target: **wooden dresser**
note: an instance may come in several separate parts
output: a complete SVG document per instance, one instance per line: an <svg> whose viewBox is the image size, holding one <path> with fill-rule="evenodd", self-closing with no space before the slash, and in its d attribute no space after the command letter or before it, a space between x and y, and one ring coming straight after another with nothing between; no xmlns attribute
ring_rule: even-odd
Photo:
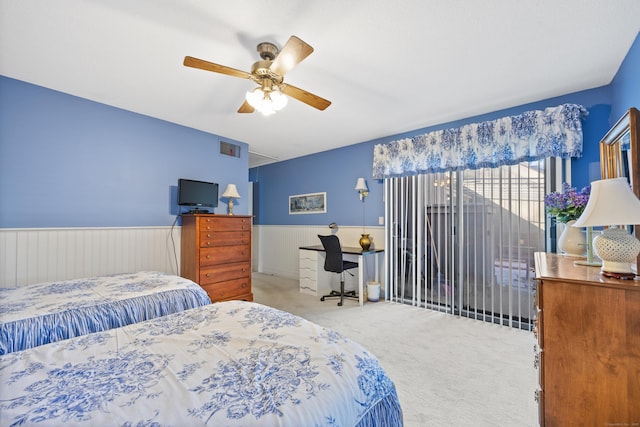
<svg viewBox="0 0 640 427"><path fill-rule="evenodd" d="M181 258L181 276L195 281L206 291L213 302L228 300L242 300L253 301L253 296L251 286L251 237L252 221L250 216L203 214L182 215Z"/></svg>
<svg viewBox="0 0 640 427"><path fill-rule="evenodd" d="M534 329L538 343L534 362L539 371L539 389L536 393L540 415L540 425L545 427L592 426L640 426L640 282L605 278L599 274L600 267L574 266L575 259L547 253L535 253L538 311Z"/></svg>

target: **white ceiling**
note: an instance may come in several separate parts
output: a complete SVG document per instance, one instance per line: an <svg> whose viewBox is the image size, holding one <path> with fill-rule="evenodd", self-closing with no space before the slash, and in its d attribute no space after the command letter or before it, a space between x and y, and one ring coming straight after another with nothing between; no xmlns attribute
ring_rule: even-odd
<svg viewBox="0 0 640 427"><path fill-rule="evenodd" d="M640 29L640 0L404 0L334 0L312 1L290 0L231 1L193 0L0 0L0 71L2 75L248 143L253 154L249 163L288 159L586 89L609 85ZM251 81L182 66L185 54L245 71L259 58L255 47L261 41L271 41L281 47L292 34L312 45L316 51L287 74L284 81L332 101L330 108L321 112L291 98L286 108L274 116L236 113L247 91L256 86Z"/></svg>

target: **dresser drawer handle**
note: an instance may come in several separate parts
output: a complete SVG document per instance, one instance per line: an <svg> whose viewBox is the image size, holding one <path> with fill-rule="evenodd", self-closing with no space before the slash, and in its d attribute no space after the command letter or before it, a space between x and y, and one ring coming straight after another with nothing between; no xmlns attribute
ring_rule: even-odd
<svg viewBox="0 0 640 427"><path fill-rule="evenodd" d="M207 238L211 238L211 234L207 234L206 236Z"/></svg>
<svg viewBox="0 0 640 427"><path fill-rule="evenodd" d="M206 273L205 275L208 279L209 278L211 277L210 273Z"/></svg>
<svg viewBox="0 0 640 427"><path fill-rule="evenodd" d="M210 255L206 255L205 257L206 259L210 259L212 257Z"/></svg>
<svg viewBox="0 0 640 427"><path fill-rule="evenodd" d="M244 283L240 286L244 289L245 288L247 288L247 284L245 283Z"/></svg>

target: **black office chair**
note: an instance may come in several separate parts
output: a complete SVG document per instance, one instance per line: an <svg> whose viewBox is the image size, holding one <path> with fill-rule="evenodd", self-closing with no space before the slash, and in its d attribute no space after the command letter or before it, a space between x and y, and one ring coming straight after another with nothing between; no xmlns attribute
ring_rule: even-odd
<svg viewBox="0 0 640 427"><path fill-rule="evenodd" d="M324 266L325 271L333 272L340 274L340 292L332 290L330 294L321 297L321 301L323 301L327 298L341 298L337 305L342 307L344 298L359 299L355 291L349 291L345 292L344 287L344 272L350 269L357 268L359 263L343 260L343 256L340 243L338 237L334 235L322 236L324 235L318 235L324 247L326 255ZM352 276L354 275L349 272Z"/></svg>

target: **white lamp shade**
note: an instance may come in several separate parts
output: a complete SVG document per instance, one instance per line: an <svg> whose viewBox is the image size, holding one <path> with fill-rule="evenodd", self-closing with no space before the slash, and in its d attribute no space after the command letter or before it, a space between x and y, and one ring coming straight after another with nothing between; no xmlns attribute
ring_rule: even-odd
<svg viewBox="0 0 640 427"><path fill-rule="evenodd" d="M357 181L355 188L356 191L368 191L368 189L365 178L358 178Z"/></svg>
<svg viewBox="0 0 640 427"><path fill-rule="evenodd" d="M240 198L240 195L239 195L235 184L228 184L224 192L221 197L234 198Z"/></svg>
<svg viewBox="0 0 640 427"><path fill-rule="evenodd" d="M587 227L621 225L633 225L640 224L640 199L634 194L625 178L614 178L610 179L600 180L592 182L589 200L585 209L580 217L573 226L576 227Z"/></svg>

